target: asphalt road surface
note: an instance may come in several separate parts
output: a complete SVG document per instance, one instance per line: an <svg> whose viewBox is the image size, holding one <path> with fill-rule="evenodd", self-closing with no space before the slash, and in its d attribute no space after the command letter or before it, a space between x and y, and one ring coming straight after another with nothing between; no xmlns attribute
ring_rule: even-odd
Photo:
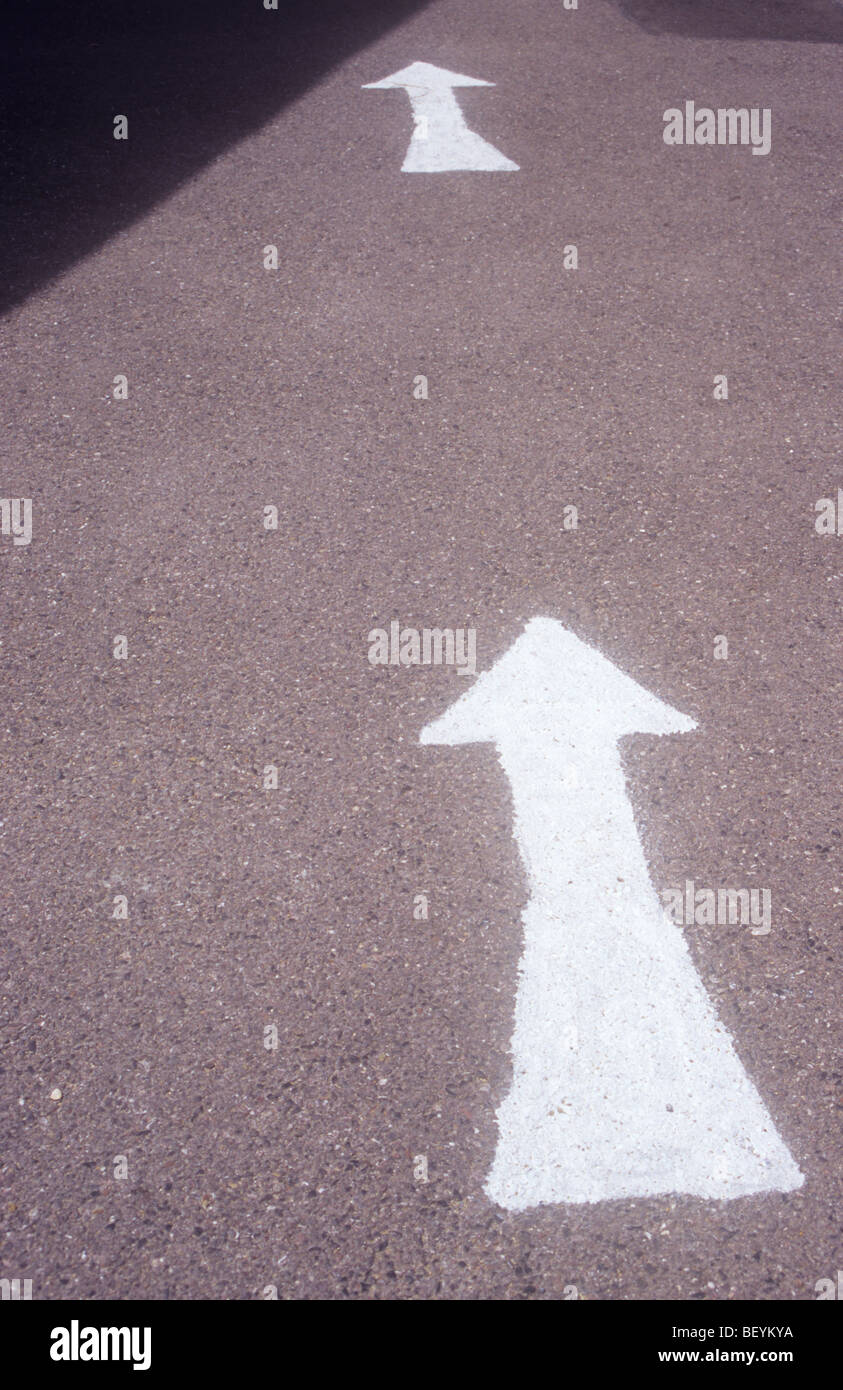
<svg viewBox="0 0 843 1390"><path fill-rule="evenodd" d="M497 0L312 7L308 18L251 4L100 12L56 5L12 26L7 52L3 361L2 708L2 1276L31 1280L33 1299L809 1299L842 1268L840 1115L841 739L839 440L840 6L611 0ZM672 929L800 1183L726 1198L685 1191L507 1205L486 1192L513 1078L513 1027L535 866L523 855L512 780L489 738L460 747L419 741L476 679L454 664L372 664L372 631L473 630L478 674L492 670L536 617L552 621L696 728L657 737L634 724L617 743L624 777L614 790L658 899L678 888L769 892L770 922L687 920ZM544 1017L553 1036L569 1028L573 1074L547 1077L556 1133L587 1159L604 1077L583 1101L577 1047L634 1062L623 1029L638 1004L639 959L591 951L571 1017ZM665 144L665 111L752 110L770 115L768 153L747 144ZM405 89L366 89L416 62L495 85L448 88L426 128ZM517 168L403 172L411 140L437 159L467 128ZM532 738L533 670L501 717L513 750ZM566 849L537 776L524 782L528 817ZM588 853L600 881L621 879L610 825ZM617 1126L615 1172L622 1188L633 1164L630 1113ZM605 905L598 890L571 930L586 948ZM604 697L586 682L575 695L585 725ZM524 1163L544 1172L529 1126L519 1139ZM665 986L664 1055L678 1046ZM697 1103L692 1061L677 1115ZM682 1057L706 1046L688 1023ZM551 907L571 924L563 882Z"/></svg>

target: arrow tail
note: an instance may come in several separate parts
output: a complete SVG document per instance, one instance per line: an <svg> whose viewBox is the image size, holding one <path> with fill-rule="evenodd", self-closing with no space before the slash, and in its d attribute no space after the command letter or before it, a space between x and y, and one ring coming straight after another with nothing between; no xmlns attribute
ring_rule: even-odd
<svg viewBox="0 0 843 1390"><path fill-rule="evenodd" d="M430 173L468 171L519 171L519 166L504 155L495 147L465 126L456 136L444 141L437 141L434 132L430 131L426 138L413 137L402 165L402 172L417 173Z"/></svg>
<svg viewBox="0 0 843 1390"><path fill-rule="evenodd" d="M546 1203L573 1203L683 1193L711 1199L798 1188L804 1181L712 1008L678 928L662 913L654 894L645 912L626 908L626 925L594 903L589 920L569 920L532 899L524 912L525 948L520 967L512 1050L513 1082L497 1113L499 1140L485 1191L499 1205L515 1211Z"/></svg>

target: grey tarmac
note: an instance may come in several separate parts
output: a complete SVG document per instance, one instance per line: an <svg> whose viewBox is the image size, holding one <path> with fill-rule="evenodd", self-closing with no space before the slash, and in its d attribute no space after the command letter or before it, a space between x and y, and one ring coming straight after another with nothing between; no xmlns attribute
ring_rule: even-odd
<svg viewBox="0 0 843 1390"><path fill-rule="evenodd" d="M309 80L211 146L168 127L167 85L144 87L142 56L161 36L120 27L96 40L120 51L147 103L122 148L112 137L113 102L78 113L61 86L44 88L50 111L77 131L99 200L96 227L74 203L79 250L51 268L48 223L42 216L38 263L0 326L4 411L3 497L32 499L32 542L0 536L2 951L2 1275L31 1279L36 1299L360 1299L809 1300L841 1267L841 536L816 532L816 503L843 486L839 431L840 7L832 3L694 8L655 2L439 0L398 10L319 62L332 28L316 24L290 50ZM653 884L770 889L772 931L694 922L683 928L699 977L806 1181L799 1190L716 1202L680 1195L506 1211L483 1194L496 1143L495 1112L506 1094L526 881L514 838L510 790L491 745L421 747L418 734L471 684L453 665L371 665L371 629L476 629L478 671L488 670L535 615L556 619L698 726L694 734L623 741L626 781ZM517 172L401 173L412 126L406 93L362 89L417 60L495 83L457 92L468 125L520 167ZM665 145L663 112L684 104L771 109L772 149ZM184 78L210 105L226 48L242 61L242 104L250 103L249 64L286 15L256 8L243 41L221 18ZM151 110L161 153L160 181L152 180Z"/></svg>

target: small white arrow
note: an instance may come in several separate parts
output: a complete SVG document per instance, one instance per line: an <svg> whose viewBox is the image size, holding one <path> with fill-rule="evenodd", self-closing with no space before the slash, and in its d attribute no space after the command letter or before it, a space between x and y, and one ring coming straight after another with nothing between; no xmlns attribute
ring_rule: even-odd
<svg viewBox="0 0 843 1390"><path fill-rule="evenodd" d="M415 123L414 132L402 168L404 172L493 171L517 171L519 167L467 126L453 90L456 86L491 86L496 84L454 73L425 62L416 62L381 81L363 85L368 89L404 88L409 96Z"/></svg>
<svg viewBox="0 0 843 1390"><path fill-rule="evenodd" d="M512 1087L498 1110L499 1140L485 1192L500 1205L516 1211L542 1203L585 1202L673 1193L719 1198L798 1188L804 1182L703 989L681 931L664 912L650 881L625 783L617 740L632 733L665 734L692 731L696 724L653 696L556 621L536 617L499 661L419 737L422 744L493 742L512 788L515 832L529 881L515 1014Z"/></svg>

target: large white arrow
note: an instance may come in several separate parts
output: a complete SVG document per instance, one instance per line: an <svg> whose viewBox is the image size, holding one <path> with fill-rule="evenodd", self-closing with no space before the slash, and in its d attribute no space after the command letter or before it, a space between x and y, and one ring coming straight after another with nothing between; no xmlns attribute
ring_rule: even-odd
<svg viewBox="0 0 843 1390"><path fill-rule="evenodd" d="M680 930L664 912L652 886L623 777L618 740L631 733L668 734L694 730L695 722L658 700L556 621L536 617L508 651L445 714L421 731L422 744L494 742L513 793L515 832L529 881L512 1045L514 1081L498 1112L499 1140L485 1191L500 1205L517 1211L541 1203L584 1202L678 1192L716 1199L799 1187L804 1181L710 1004Z"/></svg>
<svg viewBox="0 0 843 1390"><path fill-rule="evenodd" d="M454 73L424 62L415 62L398 72L378 82L363 85L368 89L405 88L409 96L415 123L414 132L402 168L403 172L490 171L516 171L519 167L488 142L468 128L453 91L456 86L490 86L496 84Z"/></svg>

